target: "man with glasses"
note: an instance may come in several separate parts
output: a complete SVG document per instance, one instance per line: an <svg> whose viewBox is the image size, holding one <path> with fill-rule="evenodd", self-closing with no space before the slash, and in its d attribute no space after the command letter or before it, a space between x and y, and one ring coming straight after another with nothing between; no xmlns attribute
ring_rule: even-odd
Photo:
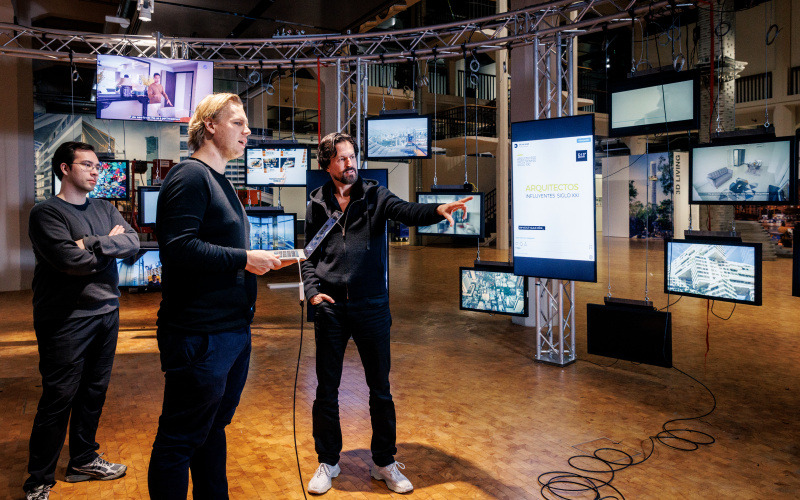
<svg viewBox="0 0 800 500"><path fill-rule="evenodd" d="M32 288L34 325L40 358L39 369L42 376L42 391L30 438L29 478L23 486L28 500L46 500L55 481L55 469L68 429L70 459L66 474L66 482L115 479L125 475L126 465L107 462L97 452L96 434L111 374L119 327L119 300L117 259L134 255L140 249L138 236L113 205L106 201L86 197L97 185L100 164L92 146L78 142L68 142L59 146L52 159L53 172L61 181L61 190L57 195L35 206L30 213L29 233L36 259Z"/></svg>
<svg viewBox="0 0 800 500"><path fill-rule="evenodd" d="M404 494L414 489L411 483L400 471L405 466L396 461L396 415L389 384L391 320L386 282L386 257L388 252L385 231L387 218L412 226L433 224L446 219L453 225L452 212L465 209L470 197L446 204L422 204L405 202L375 181L362 179L358 174L358 145L348 134L330 133L319 142L318 155L319 166L330 174L332 180L311 193L311 202L307 205L305 238L310 241L335 211L343 212L336 225L312 255L301 264L306 298L315 309L316 371L318 384L312 409L313 433L319 465L308 485L309 492L322 495L332 487L332 479L340 473L339 459L342 446L342 434L339 416L338 392L342 374L345 349L351 335L359 352L369 390L369 406L372 428L371 450L374 466L370 472L374 479L385 481L389 489Z"/></svg>

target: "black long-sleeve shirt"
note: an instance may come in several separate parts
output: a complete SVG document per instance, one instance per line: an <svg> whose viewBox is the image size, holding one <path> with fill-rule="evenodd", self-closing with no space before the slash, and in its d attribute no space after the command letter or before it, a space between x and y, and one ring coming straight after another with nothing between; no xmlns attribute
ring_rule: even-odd
<svg viewBox="0 0 800 500"><path fill-rule="evenodd" d="M385 278L386 274L387 250L385 227L388 218L410 226L428 225L440 222L444 218L436 212L439 204L423 204L406 202L373 180L364 180L359 177L351 189L351 199L338 223L309 258L301 264L306 299L310 299L319 293L324 293L334 298L360 298L385 294L387 290ZM306 241L310 241L339 206L333 193L333 181L329 182L311 193L311 202L307 205L305 233Z"/></svg>
<svg viewBox="0 0 800 500"><path fill-rule="evenodd" d="M199 160L190 158L172 168L164 180L158 199L156 231L158 237L162 267L162 299L157 322L160 331L171 333L216 333L246 327L252 320L256 294L256 277L245 270L249 245L249 225L243 208L230 181Z"/></svg>
<svg viewBox="0 0 800 500"><path fill-rule="evenodd" d="M32 286L34 317L35 321L84 317L103 314L119 308L118 272L115 259L127 257L136 253L139 248L138 236L112 204L107 201L87 198L83 205L73 205L56 196L34 206L30 214L29 233L36 259ZM107 236L117 224L125 228L124 235ZM83 239L84 249L80 248L75 241Z"/></svg>

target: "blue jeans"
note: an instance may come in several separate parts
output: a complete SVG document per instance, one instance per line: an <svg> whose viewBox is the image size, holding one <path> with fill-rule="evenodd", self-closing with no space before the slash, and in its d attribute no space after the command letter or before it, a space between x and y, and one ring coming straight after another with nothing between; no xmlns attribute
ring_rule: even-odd
<svg viewBox="0 0 800 500"><path fill-rule="evenodd" d="M62 320L35 321L34 326L40 358L39 369L42 376L42 393L34 420L30 440L29 477L22 488L28 491L42 484L55 484L55 469L69 427L69 441L70 465L79 466L87 464L96 458L99 445L96 441L96 433L110 379L118 336L119 312L115 310L106 314Z"/></svg>
<svg viewBox="0 0 800 500"><path fill-rule="evenodd" d="M390 330L391 320L388 295L356 299L337 299L334 304L323 302L315 308L316 368L318 384L312 411L314 440L319 462L334 465L338 463L342 445L342 434L339 416L338 392L342 374L344 354L349 338L353 337L362 362L369 391L369 407L373 432L371 448L374 463L378 466L386 466L393 463L396 452L396 413L390 390L389 375L391 365L390 344Z"/></svg>
<svg viewBox="0 0 800 500"><path fill-rule="evenodd" d="M160 352L162 369L165 373L165 387L163 407L149 465L148 484L151 499L185 499L188 493L189 471L192 475L194 499L228 499L228 489L226 470L226 441L225 428L232 420L247 378L251 348L250 327L230 332L193 335L172 334L159 330L157 337Z"/></svg>

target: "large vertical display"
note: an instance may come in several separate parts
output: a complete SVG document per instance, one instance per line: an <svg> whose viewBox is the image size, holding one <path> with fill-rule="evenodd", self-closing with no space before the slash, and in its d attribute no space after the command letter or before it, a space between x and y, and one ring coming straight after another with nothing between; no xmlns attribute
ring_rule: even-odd
<svg viewBox="0 0 800 500"><path fill-rule="evenodd" d="M591 282L596 282L595 184L594 179L594 127L593 114L560 118L512 123L512 144L514 275Z"/></svg>

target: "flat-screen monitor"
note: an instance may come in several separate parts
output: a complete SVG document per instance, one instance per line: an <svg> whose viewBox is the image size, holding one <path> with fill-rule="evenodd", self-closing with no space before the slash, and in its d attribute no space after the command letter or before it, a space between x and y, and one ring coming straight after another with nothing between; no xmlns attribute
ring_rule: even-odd
<svg viewBox="0 0 800 500"><path fill-rule="evenodd" d="M161 290L161 275L162 277L160 255L158 249L140 249L134 256L123 259L117 259L117 266L119 278L119 287L122 289L140 289Z"/></svg>
<svg viewBox="0 0 800 500"><path fill-rule="evenodd" d="M96 118L101 119L116 119L141 121L188 122L197 106L202 99L213 92L213 62L192 60L137 57L97 54L97 99Z"/></svg>
<svg viewBox="0 0 800 500"><path fill-rule="evenodd" d="M697 129L699 125L699 77L695 71L687 72L670 72L634 77L612 83L609 89L610 94L609 119L609 136L613 137L639 135Z"/></svg>
<svg viewBox="0 0 800 500"><path fill-rule="evenodd" d="M454 223L452 227L448 221L444 220L432 225L417 227L417 234L422 235L449 235L447 236L482 238L485 233L485 216L484 193L480 192L452 191L436 191L432 192L416 192L416 199L417 203L428 203L443 204L457 201L472 196L472 200L466 202L467 212L459 211L453 213Z"/></svg>
<svg viewBox="0 0 800 500"><path fill-rule="evenodd" d="M796 246L798 245L797 240L800 236L798 233L799 226L797 225L793 236L794 240L793 249L793 260L792 283L792 295L796 297L800 297L800 249Z"/></svg>
<svg viewBox="0 0 800 500"><path fill-rule="evenodd" d="M689 157L690 195L689 203L749 205L787 205L793 203L796 189L796 173L795 141L793 137L780 137L782 138L737 139L714 142L710 144L697 145L691 148Z"/></svg>
<svg viewBox="0 0 800 500"><path fill-rule="evenodd" d="M160 190L160 186L141 186L137 188L138 207L137 218L137 223L139 227L154 227L156 222L157 202Z"/></svg>
<svg viewBox="0 0 800 500"><path fill-rule="evenodd" d="M594 120L592 114L559 118L512 123L512 188L514 273L521 276L593 282L597 281L596 256L594 145Z"/></svg>
<svg viewBox="0 0 800 500"><path fill-rule="evenodd" d="M366 146L365 159L370 160L424 159L431 157L431 117L413 114L405 115L385 115L367 118L365 128L365 142Z"/></svg>
<svg viewBox="0 0 800 500"><path fill-rule="evenodd" d="M296 214L260 212L256 210L246 210L250 227L250 249L255 250L273 250L294 249L296 238L295 230L296 220Z"/></svg>
<svg viewBox="0 0 800 500"><path fill-rule="evenodd" d="M129 200L129 162L126 160L101 160L98 174L97 183L93 191L87 194L87 197L114 201ZM57 195L60 191L61 187L61 181L52 173L53 195Z"/></svg>
<svg viewBox="0 0 800 500"><path fill-rule="evenodd" d="M322 170L309 170L306 174L306 189L307 201L310 201L311 192L327 183L331 178L329 172ZM380 186L388 188L388 169L371 169L359 169L358 174L363 179L376 180Z"/></svg>
<svg viewBox="0 0 800 500"><path fill-rule="evenodd" d="M273 186L277 187L296 186L305 186L306 180L306 173L310 167L310 146L293 143L283 144L273 143L264 145L248 146L245 150L245 185L250 186Z"/></svg>
<svg viewBox="0 0 800 500"><path fill-rule="evenodd" d="M657 311L652 308L623 305L602 305L588 303L587 308L587 350L589 354L597 355L669 368L672 364L671 312Z"/></svg>
<svg viewBox="0 0 800 500"><path fill-rule="evenodd" d="M528 289L527 278L514 275L512 266L505 268L460 268L460 309L481 312L519 316L528 316Z"/></svg>
<svg viewBox="0 0 800 500"><path fill-rule="evenodd" d="M664 292L666 293L753 305L762 305L762 252L761 243L723 242L716 240L665 240Z"/></svg>

